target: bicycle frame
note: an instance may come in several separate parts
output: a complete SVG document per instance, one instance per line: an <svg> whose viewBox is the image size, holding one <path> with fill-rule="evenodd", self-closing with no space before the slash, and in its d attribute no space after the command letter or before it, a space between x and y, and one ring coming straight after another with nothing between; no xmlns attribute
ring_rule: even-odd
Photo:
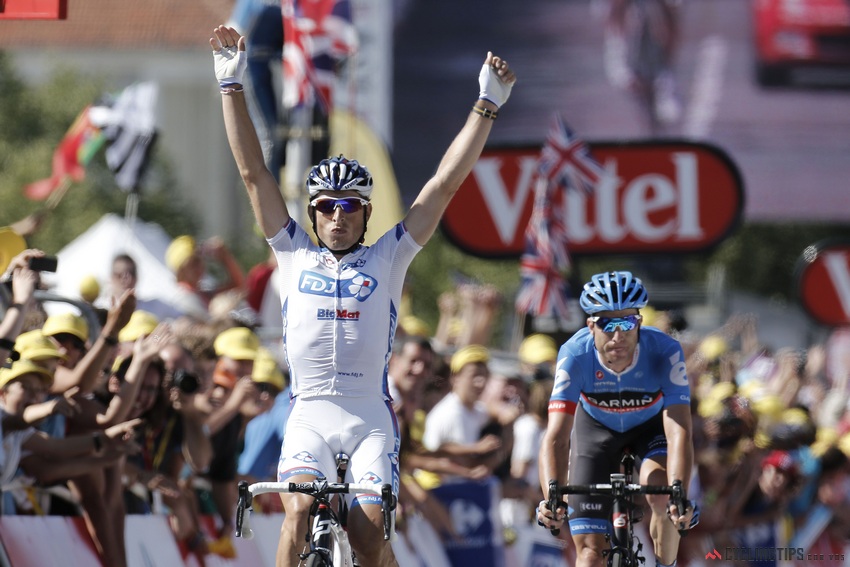
<svg viewBox="0 0 850 567"><path fill-rule="evenodd" d="M684 489L679 481L669 486L633 484L634 457L628 452L623 457L624 472L610 474L610 483L598 484L559 486L556 480L549 481L548 500L548 508L554 511L561 501L561 496L571 494L596 495L607 495L613 497L611 516L612 531L607 536L610 546L605 552L608 567L636 567L646 561L642 554L642 544L634 534L633 524L641 520L633 499L636 494L668 494L679 506L680 514L684 514L684 504L685 496ZM561 530L551 529L552 535L557 535Z"/></svg>

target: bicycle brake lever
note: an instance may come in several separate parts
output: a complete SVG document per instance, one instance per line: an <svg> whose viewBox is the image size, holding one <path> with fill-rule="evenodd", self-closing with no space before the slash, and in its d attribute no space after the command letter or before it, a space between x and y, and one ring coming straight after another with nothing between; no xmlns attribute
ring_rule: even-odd
<svg viewBox="0 0 850 567"><path fill-rule="evenodd" d="M672 496L678 512L679 517L684 516L687 510L684 489L680 480L675 480L672 485L676 491ZM684 528L679 528L678 531L680 537L685 537L689 531ZM668 508L668 517L670 516Z"/></svg>
<svg viewBox="0 0 850 567"><path fill-rule="evenodd" d="M556 480L550 480L548 488L548 499L547 506L556 516L557 511L559 496L558 484ZM561 533L559 528L550 528L550 532L553 536L557 536Z"/></svg>
<svg viewBox="0 0 850 567"><path fill-rule="evenodd" d="M239 481L238 486L238 493L237 508L235 522L235 537L243 537L243 528L245 517L245 513L246 509L250 510L252 503L252 497L249 490L249 484L245 481Z"/></svg>

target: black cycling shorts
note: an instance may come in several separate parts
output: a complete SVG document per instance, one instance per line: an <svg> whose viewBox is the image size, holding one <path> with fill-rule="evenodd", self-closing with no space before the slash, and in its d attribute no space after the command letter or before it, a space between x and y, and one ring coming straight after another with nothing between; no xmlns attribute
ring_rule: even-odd
<svg viewBox="0 0 850 567"><path fill-rule="evenodd" d="M620 462L624 448L629 448L637 461L661 456L662 462L666 461L667 447L666 437L664 433L662 411L637 427L622 433L610 429L590 417L579 404L576 411L571 441L569 468L569 484L596 484L610 482L610 474L620 472ZM610 533L611 496L568 495L568 517L571 534Z"/></svg>

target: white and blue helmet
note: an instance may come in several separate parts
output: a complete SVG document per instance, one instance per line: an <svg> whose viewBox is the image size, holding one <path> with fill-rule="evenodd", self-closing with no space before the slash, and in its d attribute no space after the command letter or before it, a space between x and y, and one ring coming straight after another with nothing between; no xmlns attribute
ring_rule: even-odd
<svg viewBox="0 0 850 567"><path fill-rule="evenodd" d="M590 281L585 284L580 299L580 304L585 313L592 314L604 311L617 311L631 308L640 309L646 306L648 302L648 295L640 279L634 276L628 271L614 271L593 275Z"/></svg>
<svg viewBox="0 0 850 567"><path fill-rule="evenodd" d="M322 160L310 170L306 183L309 196L312 200L320 191L338 191L355 190L364 198L369 200L373 186L372 178L368 170L355 160L350 160L341 155Z"/></svg>

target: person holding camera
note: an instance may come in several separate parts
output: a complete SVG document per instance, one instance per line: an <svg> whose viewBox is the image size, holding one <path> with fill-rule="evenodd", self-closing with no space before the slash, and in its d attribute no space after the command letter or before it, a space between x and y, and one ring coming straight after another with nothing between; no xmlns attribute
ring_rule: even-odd
<svg viewBox="0 0 850 567"><path fill-rule="evenodd" d="M213 385L208 397L212 410L206 422L213 446L213 457L206 476L212 484L211 495L221 522L219 533L219 544L231 546L229 537L234 528L232 515L237 503L237 486L236 481L239 449L245 424L261 412L257 403L258 395L257 385L252 378L254 363L260 348L260 340L253 331L245 327L233 327L220 332L214 341L215 352L218 357L213 374Z"/></svg>

